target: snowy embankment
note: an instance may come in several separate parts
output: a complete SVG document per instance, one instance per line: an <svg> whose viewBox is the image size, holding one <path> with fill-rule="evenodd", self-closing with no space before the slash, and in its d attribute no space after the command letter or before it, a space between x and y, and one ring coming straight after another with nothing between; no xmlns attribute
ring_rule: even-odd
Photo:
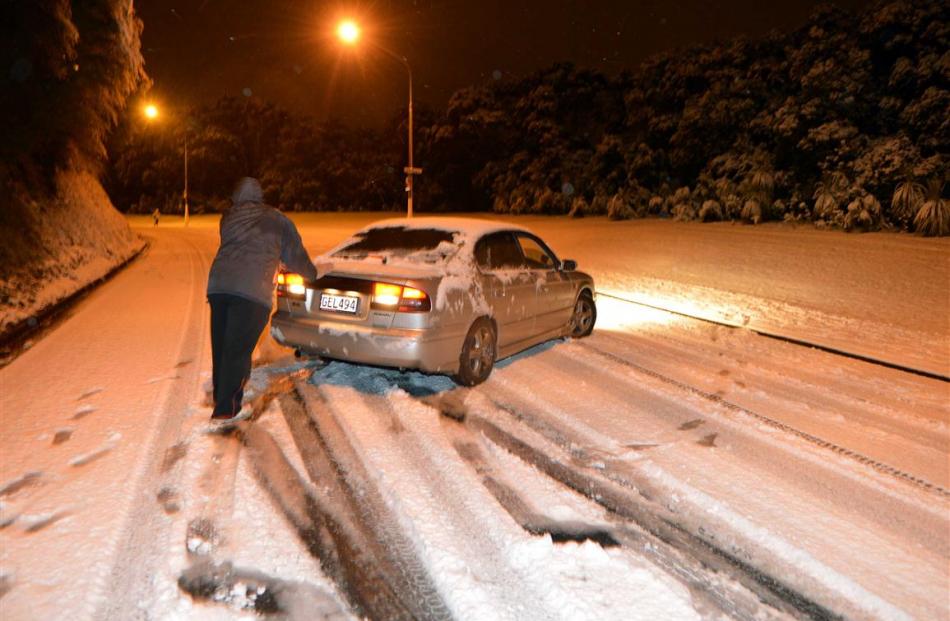
<svg viewBox="0 0 950 621"><path fill-rule="evenodd" d="M125 218L115 210L99 182L89 173L61 172L56 175L54 197L45 202L33 202L25 209L21 220L2 233L2 242L6 247L2 255L4 264L0 268L0 341L26 322L34 322L47 309L106 276L141 250L145 242L131 231Z"/></svg>

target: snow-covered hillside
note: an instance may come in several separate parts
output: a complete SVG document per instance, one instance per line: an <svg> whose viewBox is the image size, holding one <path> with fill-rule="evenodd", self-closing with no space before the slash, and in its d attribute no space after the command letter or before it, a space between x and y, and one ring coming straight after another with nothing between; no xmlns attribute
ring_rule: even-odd
<svg viewBox="0 0 950 621"><path fill-rule="evenodd" d="M105 276L142 249L144 242L130 230L127 222L114 208L98 180L88 172L57 172L53 197L37 201L20 211L25 215L24 221L0 228L0 242L5 246L0 253L0 338L5 336L23 322L34 319L46 309Z"/></svg>

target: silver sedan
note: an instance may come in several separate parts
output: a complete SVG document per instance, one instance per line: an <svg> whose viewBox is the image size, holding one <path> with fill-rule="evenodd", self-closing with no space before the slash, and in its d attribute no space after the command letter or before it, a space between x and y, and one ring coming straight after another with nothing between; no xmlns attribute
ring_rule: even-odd
<svg viewBox="0 0 950 621"><path fill-rule="evenodd" d="M281 273L278 277L278 305L271 324L271 334L279 343L296 349L298 353L369 364L453 375L459 384L470 386L486 380L496 361L550 339L568 336L575 338L589 336L597 319L593 278L577 270L575 261L559 259L545 242L526 229L501 222L461 218L384 219L358 232L321 258L334 264L331 271L316 281L307 282L298 274Z"/></svg>

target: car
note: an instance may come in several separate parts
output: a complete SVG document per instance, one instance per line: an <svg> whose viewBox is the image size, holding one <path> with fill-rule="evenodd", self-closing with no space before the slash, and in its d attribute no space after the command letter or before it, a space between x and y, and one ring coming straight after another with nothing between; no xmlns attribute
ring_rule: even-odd
<svg viewBox="0 0 950 621"><path fill-rule="evenodd" d="M564 337L581 338L592 333L597 315L593 277L578 270L575 260L561 260L546 243L527 229L504 222L471 218L420 217L386 219L363 228L317 261L332 263L332 269L317 280L308 282L300 274L278 273L277 308L271 320L271 334L278 343L295 349L297 354L448 375L465 387L485 382L497 361L548 340Z"/></svg>

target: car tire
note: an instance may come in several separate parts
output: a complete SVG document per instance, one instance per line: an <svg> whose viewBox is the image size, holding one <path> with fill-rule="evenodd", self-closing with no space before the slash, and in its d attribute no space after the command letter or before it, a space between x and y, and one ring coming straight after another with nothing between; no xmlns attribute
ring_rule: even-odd
<svg viewBox="0 0 950 621"><path fill-rule="evenodd" d="M459 360L459 369L455 378L457 383L464 386L474 386L483 382L488 378L492 371L497 353L496 345L497 337L493 323L485 318L480 318L473 323L466 336L461 349Z"/></svg>
<svg viewBox="0 0 950 621"><path fill-rule="evenodd" d="M596 323L597 313L596 305L592 295L589 291L585 290L577 298L568 328L568 335L572 338L582 338L591 334Z"/></svg>

